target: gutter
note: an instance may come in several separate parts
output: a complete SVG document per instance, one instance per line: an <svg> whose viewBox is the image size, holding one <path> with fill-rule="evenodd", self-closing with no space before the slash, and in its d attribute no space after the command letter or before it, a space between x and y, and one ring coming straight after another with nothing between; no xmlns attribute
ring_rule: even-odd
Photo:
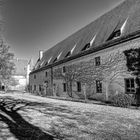
<svg viewBox="0 0 140 140"><path fill-rule="evenodd" d="M89 50L87 50L83 52L79 53L67 58L64 58L64 59L49 65L43 67L38 69L31 72L30 75L41 71L44 70L48 69L61 64L68 62L77 58L81 58L80 57L88 55L99 51L102 50L106 49L119 44L135 39L140 37L140 30L138 31L136 31L128 35L126 35L116 39L108 41L102 44L92 48Z"/></svg>

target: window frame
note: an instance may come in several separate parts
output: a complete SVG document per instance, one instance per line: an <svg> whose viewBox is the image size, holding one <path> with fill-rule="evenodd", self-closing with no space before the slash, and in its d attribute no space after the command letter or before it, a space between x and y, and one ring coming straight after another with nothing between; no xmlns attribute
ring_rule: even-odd
<svg viewBox="0 0 140 140"><path fill-rule="evenodd" d="M136 93L135 79L134 78L125 78L124 80L125 80L125 92L126 94L135 94ZM130 87L127 87L127 82L126 81L129 81L129 85L130 85ZM132 84L132 80L133 80L133 84ZM130 90L129 92L128 90ZM133 86L132 85L133 85Z"/></svg>
<svg viewBox="0 0 140 140"><path fill-rule="evenodd" d="M36 79L36 74L34 74L34 79Z"/></svg>
<svg viewBox="0 0 140 140"><path fill-rule="evenodd" d="M48 61L44 64L47 65L48 65Z"/></svg>
<svg viewBox="0 0 140 140"><path fill-rule="evenodd" d="M101 58L102 57L98 56L96 57L95 58L95 66L100 66L101 64Z"/></svg>
<svg viewBox="0 0 140 140"><path fill-rule="evenodd" d="M54 64L57 60L57 59L56 57L53 61Z"/></svg>
<svg viewBox="0 0 140 140"><path fill-rule="evenodd" d="M71 56L71 51L67 51L69 52L65 55L65 58L67 58Z"/></svg>
<svg viewBox="0 0 140 140"><path fill-rule="evenodd" d="M63 83L63 92L67 92L67 84L65 83Z"/></svg>
<svg viewBox="0 0 140 140"><path fill-rule="evenodd" d="M119 38L121 35L121 30L120 29L115 31L109 36L110 37L106 40L108 41Z"/></svg>
<svg viewBox="0 0 140 140"><path fill-rule="evenodd" d="M46 70L45 75L45 77L48 77L48 72Z"/></svg>
<svg viewBox="0 0 140 140"><path fill-rule="evenodd" d="M62 73L66 73L66 67L64 65L62 68Z"/></svg>
<svg viewBox="0 0 140 140"><path fill-rule="evenodd" d="M77 81L76 84L77 82L77 92L81 92L82 90L81 82Z"/></svg>
<svg viewBox="0 0 140 140"><path fill-rule="evenodd" d="M100 80L96 80L96 93L102 93L103 92L102 89L102 81Z"/></svg>
<svg viewBox="0 0 140 140"><path fill-rule="evenodd" d="M36 85L34 85L34 91L36 91Z"/></svg>
<svg viewBox="0 0 140 140"><path fill-rule="evenodd" d="M87 50L91 47L90 44L91 43L87 43L82 49L81 52L82 50L82 52Z"/></svg>
<svg viewBox="0 0 140 140"><path fill-rule="evenodd" d="M42 90L42 85L39 85L39 92L43 91Z"/></svg>
<svg viewBox="0 0 140 140"><path fill-rule="evenodd" d="M32 91L32 85L30 85L30 91Z"/></svg>

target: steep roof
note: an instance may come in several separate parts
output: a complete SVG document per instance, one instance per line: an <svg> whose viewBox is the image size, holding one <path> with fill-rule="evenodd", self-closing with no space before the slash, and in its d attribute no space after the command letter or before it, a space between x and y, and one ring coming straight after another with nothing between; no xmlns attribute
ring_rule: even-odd
<svg viewBox="0 0 140 140"><path fill-rule="evenodd" d="M66 59L66 57L71 51L74 47L73 53L69 56L73 56L82 52L81 51L85 46L86 44L91 42L92 40L92 44L89 49L92 49L108 41L113 33L115 33L120 30L121 31L120 36L123 36L128 35L140 29L140 0L126 0L118 6L105 14L88 25L83 28L57 44L55 46L44 52L43 57L41 60L36 63L36 66L34 70L35 70L39 69L47 65L50 65L61 60ZM59 59L56 59L59 55ZM74 48L75 44L77 46Z"/></svg>

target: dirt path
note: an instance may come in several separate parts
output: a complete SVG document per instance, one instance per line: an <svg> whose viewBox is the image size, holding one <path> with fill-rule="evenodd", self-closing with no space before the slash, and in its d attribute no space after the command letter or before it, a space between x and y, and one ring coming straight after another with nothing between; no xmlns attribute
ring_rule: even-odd
<svg viewBox="0 0 140 140"><path fill-rule="evenodd" d="M32 135L36 132L42 134L40 140L42 140L44 134L44 139L48 139L47 136L53 139L58 138L56 139L77 140L140 140L140 111L138 110L125 109L121 108L106 106L101 105L87 104L74 102L51 99L47 98L39 97L27 94L4 94L0 96L0 98L5 98L6 104L9 100L9 109L14 115L9 114L1 110L0 115L1 113L0 119L0 137L9 139L7 138L19 139L14 132L12 132L8 124L3 120L1 118L3 116L15 123L15 127L17 124L20 126L22 134L26 130L22 128L27 126L28 130L35 130L30 134ZM26 126L20 124L13 116L17 115L18 113L26 123ZM14 109L18 108L15 115L11 110L14 103L15 103ZM8 105L4 107L8 110ZM26 139L29 140L29 138Z"/></svg>

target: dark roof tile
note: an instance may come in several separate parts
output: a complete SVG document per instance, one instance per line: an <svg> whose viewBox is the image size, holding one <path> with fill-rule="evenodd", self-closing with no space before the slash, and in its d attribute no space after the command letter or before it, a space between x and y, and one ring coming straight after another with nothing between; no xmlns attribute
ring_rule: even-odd
<svg viewBox="0 0 140 140"><path fill-rule="evenodd" d="M91 49L104 43L105 43L113 32L119 30L122 26L123 24L126 20L127 18L127 22L125 28L125 29L122 35L127 35L140 29L140 0L126 0L118 6L102 16L94 21L83 28L57 44L56 45L45 52L43 58L37 63L40 63L44 61L44 64L41 66L44 67L46 62L52 57L52 59L49 64L52 64L56 57L62 52L62 53L58 61L61 60L65 59L66 54L72 49L75 44L77 44L75 49L72 55L75 55L81 52L82 48L88 43L90 42L92 38L96 35L96 37L92 46L90 47Z"/></svg>

